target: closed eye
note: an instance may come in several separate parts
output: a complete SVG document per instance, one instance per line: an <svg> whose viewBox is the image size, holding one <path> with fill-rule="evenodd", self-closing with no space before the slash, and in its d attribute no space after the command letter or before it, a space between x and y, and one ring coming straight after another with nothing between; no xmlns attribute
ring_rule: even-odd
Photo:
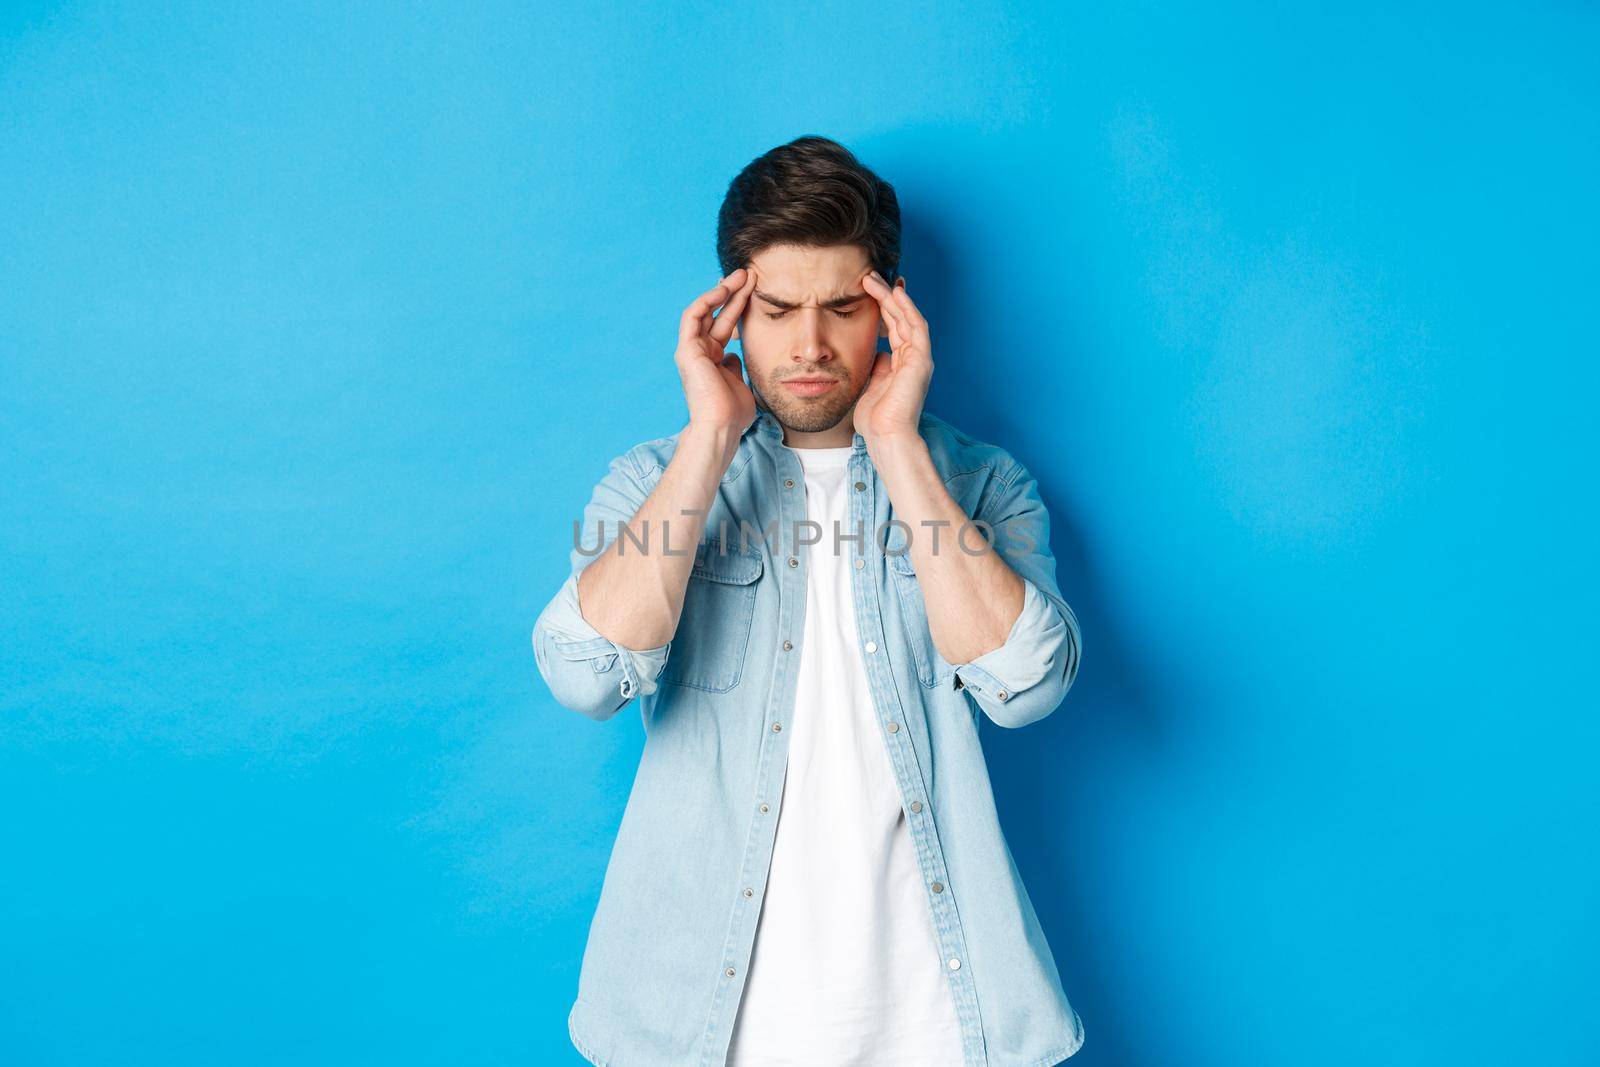
<svg viewBox="0 0 1600 1067"><path fill-rule="evenodd" d="M848 310L833 309L833 313L838 317L842 319L846 319L854 315L860 308L852 308ZM785 317L788 313L788 309L777 312L764 312L765 316L771 320L776 320Z"/></svg>

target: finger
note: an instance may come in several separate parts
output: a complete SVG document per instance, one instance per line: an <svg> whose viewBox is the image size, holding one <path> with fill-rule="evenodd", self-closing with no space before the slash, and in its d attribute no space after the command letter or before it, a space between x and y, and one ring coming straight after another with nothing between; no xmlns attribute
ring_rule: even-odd
<svg viewBox="0 0 1600 1067"><path fill-rule="evenodd" d="M894 295L897 305L902 311L902 313L914 330L926 332L927 324L925 319L910 297L902 282L896 286Z"/></svg>
<svg viewBox="0 0 1600 1067"><path fill-rule="evenodd" d="M892 295L898 306L908 309L914 314L919 315L914 302L910 297L904 278L899 278L892 289Z"/></svg>
<svg viewBox="0 0 1600 1067"><path fill-rule="evenodd" d="M893 296L893 290L883 282L880 275L874 270L862 279L863 288L871 295L878 304L881 312L890 328L891 342L897 346L899 342L895 338L896 325L904 319L903 311ZM901 331L903 336L907 331Z"/></svg>
<svg viewBox="0 0 1600 1067"><path fill-rule="evenodd" d="M755 285L755 276L753 271L745 270L745 280L733 293L714 320L709 332L710 336L715 343L725 346L730 340L733 332L748 304Z"/></svg>
<svg viewBox="0 0 1600 1067"><path fill-rule="evenodd" d="M735 390L748 390L741 358L737 353L730 352L725 354L720 364L720 369Z"/></svg>
<svg viewBox="0 0 1600 1067"><path fill-rule="evenodd" d="M860 283L865 291L877 302L881 305L888 301L891 295L891 289L876 270L872 270L862 277Z"/></svg>
<svg viewBox="0 0 1600 1067"><path fill-rule="evenodd" d="M869 382L876 380L888 378L893 371L892 354L888 352L878 352L869 376Z"/></svg>
<svg viewBox="0 0 1600 1067"><path fill-rule="evenodd" d="M742 284L744 280L740 275L743 267L730 274L716 286L702 294L686 308L680 319L679 345L693 341L709 331L713 311L726 300L732 287Z"/></svg>
<svg viewBox="0 0 1600 1067"><path fill-rule="evenodd" d="M893 299L900 312L908 338L918 347L925 349L929 346L929 335L928 324L910 297L902 283L896 286Z"/></svg>

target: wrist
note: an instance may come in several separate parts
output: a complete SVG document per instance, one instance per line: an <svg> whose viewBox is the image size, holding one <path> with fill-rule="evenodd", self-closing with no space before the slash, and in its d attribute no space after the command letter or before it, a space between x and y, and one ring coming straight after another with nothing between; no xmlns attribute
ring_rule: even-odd
<svg viewBox="0 0 1600 1067"><path fill-rule="evenodd" d="M885 457L927 450L926 441L916 429L905 429L863 436L869 454L875 457Z"/></svg>
<svg viewBox="0 0 1600 1067"><path fill-rule="evenodd" d="M736 452L741 435L729 426L698 423L692 420L683 429L679 436L679 449L686 449L692 454L703 458L720 461L722 469L726 468Z"/></svg>

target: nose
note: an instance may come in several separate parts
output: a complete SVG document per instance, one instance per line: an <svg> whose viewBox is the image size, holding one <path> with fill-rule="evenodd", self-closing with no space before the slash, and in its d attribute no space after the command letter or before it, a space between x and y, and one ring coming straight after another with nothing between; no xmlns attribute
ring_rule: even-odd
<svg viewBox="0 0 1600 1067"><path fill-rule="evenodd" d="M792 358L794 362L824 365L834 358L825 336L823 310L819 308L797 308L799 317L799 332L795 340L795 349Z"/></svg>

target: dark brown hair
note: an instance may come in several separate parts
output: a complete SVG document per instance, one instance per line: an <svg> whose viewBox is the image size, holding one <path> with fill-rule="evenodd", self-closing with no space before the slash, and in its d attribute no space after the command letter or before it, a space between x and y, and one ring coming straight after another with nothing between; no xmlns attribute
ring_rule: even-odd
<svg viewBox="0 0 1600 1067"><path fill-rule="evenodd" d="M770 245L787 244L815 247L851 244L863 247L871 265L892 285L896 277L900 256L900 214L895 191L841 144L822 136L806 135L772 149L751 162L731 181L718 215L717 252L723 275L748 264L754 256Z"/></svg>

